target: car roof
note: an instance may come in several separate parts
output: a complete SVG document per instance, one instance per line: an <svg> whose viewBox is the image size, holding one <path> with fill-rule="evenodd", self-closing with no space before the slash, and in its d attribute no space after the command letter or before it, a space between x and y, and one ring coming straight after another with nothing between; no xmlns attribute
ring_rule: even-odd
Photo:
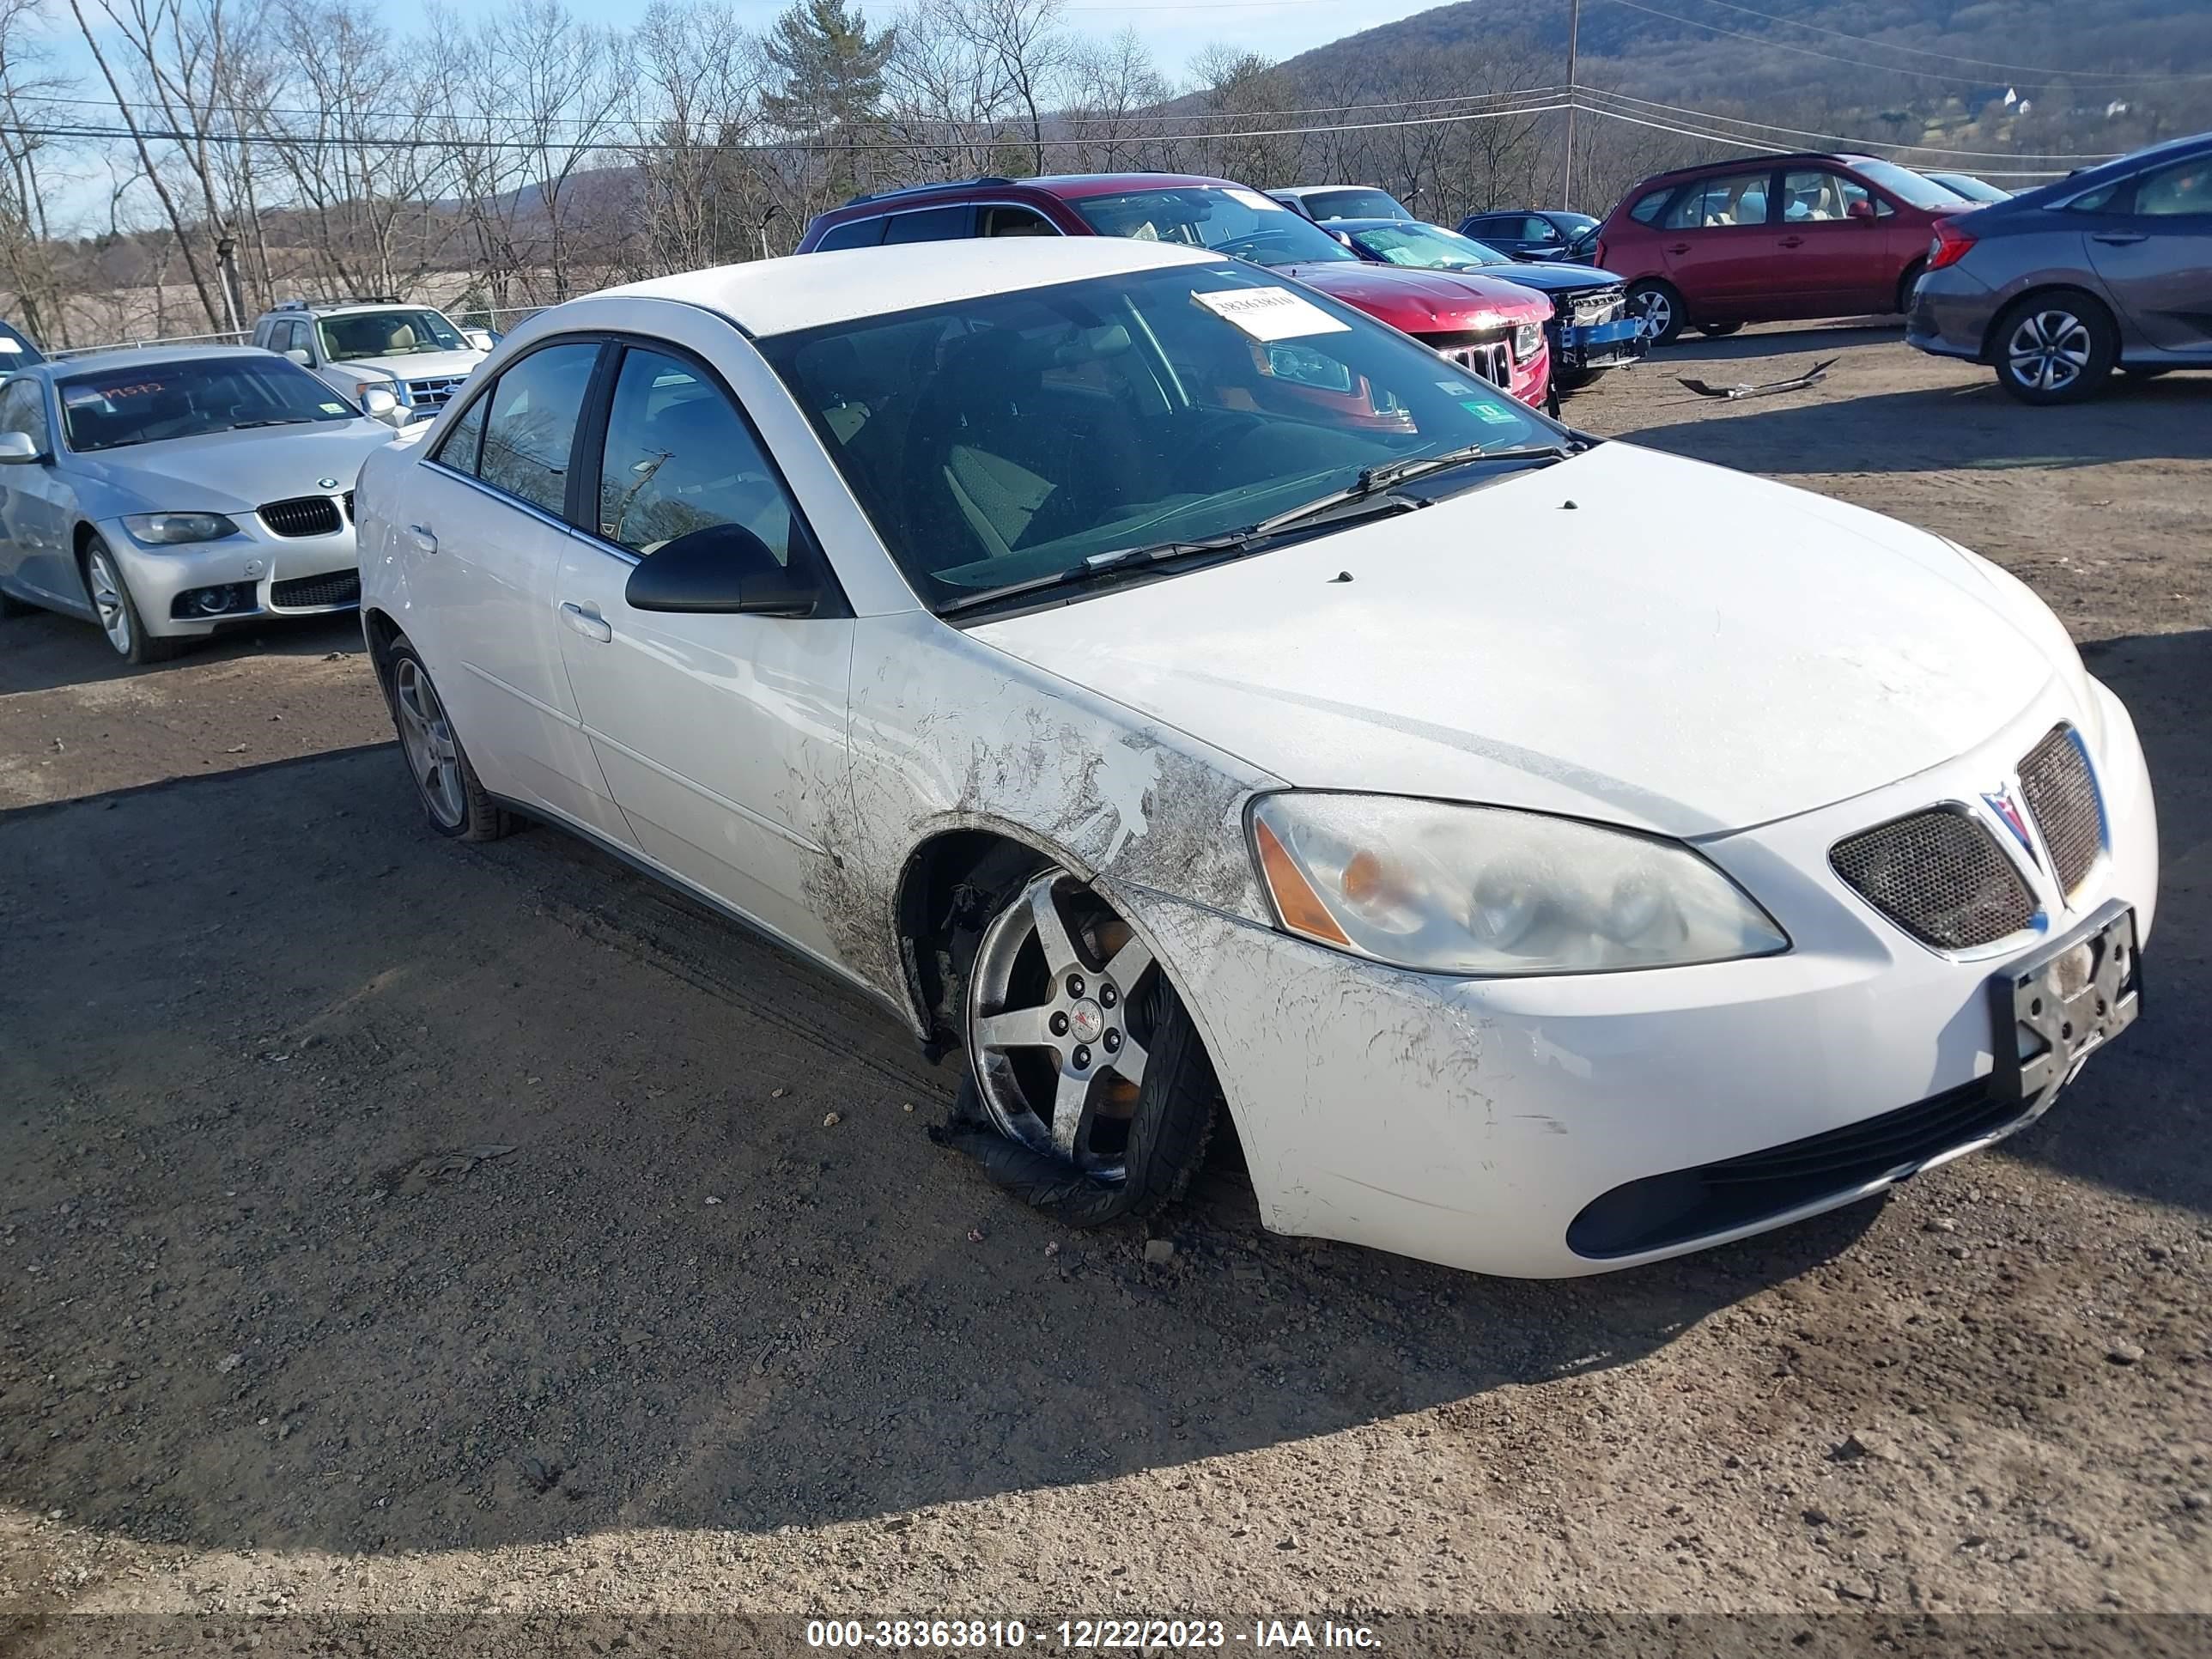
<svg viewBox="0 0 2212 1659"><path fill-rule="evenodd" d="M1860 167L1884 159L1855 152L1792 152L1742 155L1678 167L1649 176L1636 187L1638 192L1649 186L1714 173L1741 171L1750 167L1769 172L1775 167L1802 162L1829 163Z"/></svg>
<svg viewBox="0 0 2212 1659"><path fill-rule="evenodd" d="M1221 253L1184 246L1104 236L961 240L809 253L659 277L606 290L599 297L636 297L677 301L719 313L757 337L1036 288L1165 267L1230 263Z"/></svg>
<svg viewBox="0 0 2212 1659"><path fill-rule="evenodd" d="M1271 191L1269 194L1279 197L1287 196L1302 198L1310 194L1352 190L1370 190L1387 194L1382 186L1375 184L1359 183L1340 183L1335 184L1298 185L1282 187Z"/></svg>
<svg viewBox="0 0 2212 1659"><path fill-rule="evenodd" d="M58 376L81 370L106 374L189 362L248 357L266 363L274 354L258 347L238 345L176 345L124 348L95 351L36 365Z"/></svg>

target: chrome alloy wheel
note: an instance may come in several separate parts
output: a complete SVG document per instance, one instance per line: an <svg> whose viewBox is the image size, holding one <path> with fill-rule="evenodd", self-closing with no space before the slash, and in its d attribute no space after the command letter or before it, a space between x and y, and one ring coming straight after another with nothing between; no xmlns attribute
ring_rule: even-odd
<svg viewBox="0 0 2212 1659"><path fill-rule="evenodd" d="M460 773L459 751L448 720L427 673L411 656L401 656L393 671L393 690L400 738L406 757L430 813L441 826L450 830L461 824L466 810L465 789Z"/></svg>
<svg viewBox="0 0 2212 1659"><path fill-rule="evenodd" d="M1140 1024L1157 967L1148 949L1114 912L1063 869L1042 871L990 923L979 945L968 992L968 1045L981 1102L996 1128L1036 1151L1053 1154L1100 1181L1114 1184L1126 1179L1127 1128L1144 1077L1150 1033Z"/></svg>
<svg viewBox="0 0 2212 1659"><path fill-rule="evenodd" d="M2048 393L2064 391L2078 380L2087 367L2093 353L2092 336L2087 325L2070 311L2052 306L2024 315L2006 343L2008 368L2020 385Z"/></svg>
<svg viewBox="0 0 2212 1659"><path fill-rule="evenodd" d="M1672 302L1664 292L1654 289L1647 293L1639 314L1644 337L1656 341L1666 334L1674 324L1674 311Z"/></svg>
<svg viewBox="0 0 2212 1659"><path fill-rule="evenodd" d="M118 653L128 658L134 646L132 618L121 578L106 549L95 546L87 558L87 568L91 597L100 624L112 646Z"/></svg>

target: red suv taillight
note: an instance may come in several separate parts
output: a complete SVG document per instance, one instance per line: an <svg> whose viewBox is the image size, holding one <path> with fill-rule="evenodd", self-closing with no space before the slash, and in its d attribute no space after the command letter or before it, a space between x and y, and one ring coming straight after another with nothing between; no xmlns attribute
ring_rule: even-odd
<svg viewBox="0 0 2212 1659"><path fill-rule="evenodd" d="M1948 219L1936 221L1925 268L1931 271L1943 269L1960 261L1974 245L1975 238L1960 227L1956 222Z"/></svg>

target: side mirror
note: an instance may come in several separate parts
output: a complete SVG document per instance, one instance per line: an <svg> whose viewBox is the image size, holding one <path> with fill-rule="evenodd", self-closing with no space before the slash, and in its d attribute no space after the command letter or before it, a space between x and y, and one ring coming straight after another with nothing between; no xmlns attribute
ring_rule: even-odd
<svg viewBox="0 0 2212 1659"><path fill-rule="evenodd" d="M677 538L645 556L629 577L624 597L630 608L641 611L756 615L803 618L812 614L820 599L818 585L808 571L780 563L762 539L739 525L725 524L708 526Z"/></svg>
<svg viewBox="0 0 2212 1659"><path fill-rule="evenodd" d="M310 355L305 349L295 347L285 350L282 355L289 361L303 368L311 366L312 361Z"/></svg>
<svg viewBox="0 0 2212 1659"><path fill-rule="evenodd" d="M370 417L395 427L404 424L405 414L395 393L382 386L368 386L362 388L360 397L364 412Z"/></svg>
<svg viewBox="0 0 2212 1659"><path fill-rule="evenodd" d="M1870 199L1860 198L1850 200L1846 208L1847 217L1852 221L1867 222L1874 221L1877 216L1875 207Z"/></svg>
<svg viewBox="0 0 2212 1659"><path fill-rule="evenodd" d="M35 441L29 434L17 431L0 432L0 464L24 464L35 463L42 459L42 454Z"/></svg>

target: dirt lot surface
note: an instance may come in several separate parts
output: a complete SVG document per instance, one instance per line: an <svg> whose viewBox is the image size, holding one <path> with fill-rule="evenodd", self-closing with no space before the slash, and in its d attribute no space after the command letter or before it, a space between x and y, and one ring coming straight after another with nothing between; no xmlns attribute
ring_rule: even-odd
<svg viewBox="0 0 2212 1659"><path fill-rule="evenodd" d="M1912 355L1892 329L1820 329L1692 345L1572 400L1579 422L1843 496L1951 535L2011 566L2051 600L2137 716L2160 786L2166 875L2145 1018L2037 1128L1878 1203L1677 1264L1563 1285L1492 1281L1261 1231L1232 1160L1152 1230L1174 1253L1151 1262L1138 1230L1073 1235L1016 1207L926 1135L951 1085L872 1007L565 837L544 830L475 849L424 831L350 625L305 627L143 672L118 671L94 629L46 617L0 625L0 1611L194 1614L140 1634L287 1613L726 1609L855 1615L1286 1614L1324 1610L2212 1611L2212 1125L2203 1083L2212 911L2212 376L2130 385L2081 410L2023 410L1978 371ZM1836 355L1814 391L1728 405L1689 398L1671 372L1763 381ZM24 1651L60 1651L88 1626L17 1626Z"/></svg>

